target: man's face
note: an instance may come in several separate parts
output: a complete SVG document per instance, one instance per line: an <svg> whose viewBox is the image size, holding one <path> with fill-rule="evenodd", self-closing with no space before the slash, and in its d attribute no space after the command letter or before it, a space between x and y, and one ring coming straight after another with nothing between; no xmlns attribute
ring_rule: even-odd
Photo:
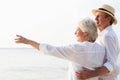
<svg viewBox="0 0 120 80"><path fill-rule="evenodd" d="M96 18L95 19L98 26L99 27L104 26L102 25L106 24L107 18L106 20L105 13L101 12L97 12L96 14Z"/></svg>

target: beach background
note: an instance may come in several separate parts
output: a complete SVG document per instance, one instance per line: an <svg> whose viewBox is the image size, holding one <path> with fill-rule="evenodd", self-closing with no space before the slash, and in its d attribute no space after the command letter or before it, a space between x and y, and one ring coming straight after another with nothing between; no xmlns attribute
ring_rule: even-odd
<svg viewBox="0 0 120 80"><path fill-rule="evenodd" d="M0 80L68 80L67 74L69 63L69 62L64 60L53 57L47 56L42 53L39 52L31 47L32 46L21 44L16 44L14 40L16 38L16 34L18 34L41 43L48 43L54 45L63 45L70 44L76 42L76 38L74 35L77 26L77 22L82 19L80 18L89 17L93 19L95 18L91 12L92 9L96 9L97 8L103 4L108 4L112 6L116 9L116 18L118 19L118 23L117 25L113 25L113 27L118 36L119 42L120 40L120 10L119 6L120 4L120 0L0 0L0 52ZM118 62L120 65L120 58L119 56ZM120 80L120 77L117 79Z"/></svg>
<svg viewBox="0 0 120 80"><path fill-rule="evenodd" d="M55 57L51 57L43 55L44 54L40 53L34 49L30 48L15 48L17 49L11 48L0 48L0 80L68 80L67 78L68 62L60 59L56 59Z"/></svg>

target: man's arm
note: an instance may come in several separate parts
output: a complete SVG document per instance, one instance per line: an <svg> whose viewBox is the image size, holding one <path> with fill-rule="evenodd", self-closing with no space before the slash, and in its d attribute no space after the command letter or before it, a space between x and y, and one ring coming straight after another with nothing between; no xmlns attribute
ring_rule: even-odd
<svg viewBox="0 0 120 80"><path fill-rule="evenodd" d="M86 79L99 76L110 72L105 66L101 66L103 67L100 67L94 70L90 70L86 68L83 67L83 71L82 72L78 72L77 70L76 75L78 78L79 79Z"/></svg>

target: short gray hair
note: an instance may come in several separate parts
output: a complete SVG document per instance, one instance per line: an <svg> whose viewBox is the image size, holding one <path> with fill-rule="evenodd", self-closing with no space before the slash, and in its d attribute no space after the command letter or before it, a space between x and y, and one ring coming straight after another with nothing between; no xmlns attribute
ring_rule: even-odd
<svg viewBox="0 0 120 80"><path fill-rule="evenodd" d="M78 27L84 32L88 32L89 34L88 39L90 40L88 41L94 42L96 39L98 35L97 32L97 24L91 19L87 17L78 22Z"/></svg>

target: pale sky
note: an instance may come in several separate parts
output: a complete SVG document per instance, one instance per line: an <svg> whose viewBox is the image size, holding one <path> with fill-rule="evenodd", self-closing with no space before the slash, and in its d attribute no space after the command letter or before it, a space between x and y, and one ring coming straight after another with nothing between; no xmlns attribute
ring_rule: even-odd
<svg viewBox="0 0 120 80"><path fill-rule="evenodd" d="M92 9L97 8L103 4L110 4L110 5L115 7L117 15L118 21L120 21L120 9L118 9L118 4L119 6L120 2L119 0L0 0L0 28L1 26L0 33L0 48L3 47L28 47L28 46L21 44L16 44L14 41L16 33L17 34L24 36L30 39L34 40L38 42L44 42L52 44L67 44L75 41L74 30L75 32L77 22L82 18L86 17L90 17L94 19L94 17L91 12ZM115 29L118 34L120 30L120 23L118 23L116 29Z"/></svg>

